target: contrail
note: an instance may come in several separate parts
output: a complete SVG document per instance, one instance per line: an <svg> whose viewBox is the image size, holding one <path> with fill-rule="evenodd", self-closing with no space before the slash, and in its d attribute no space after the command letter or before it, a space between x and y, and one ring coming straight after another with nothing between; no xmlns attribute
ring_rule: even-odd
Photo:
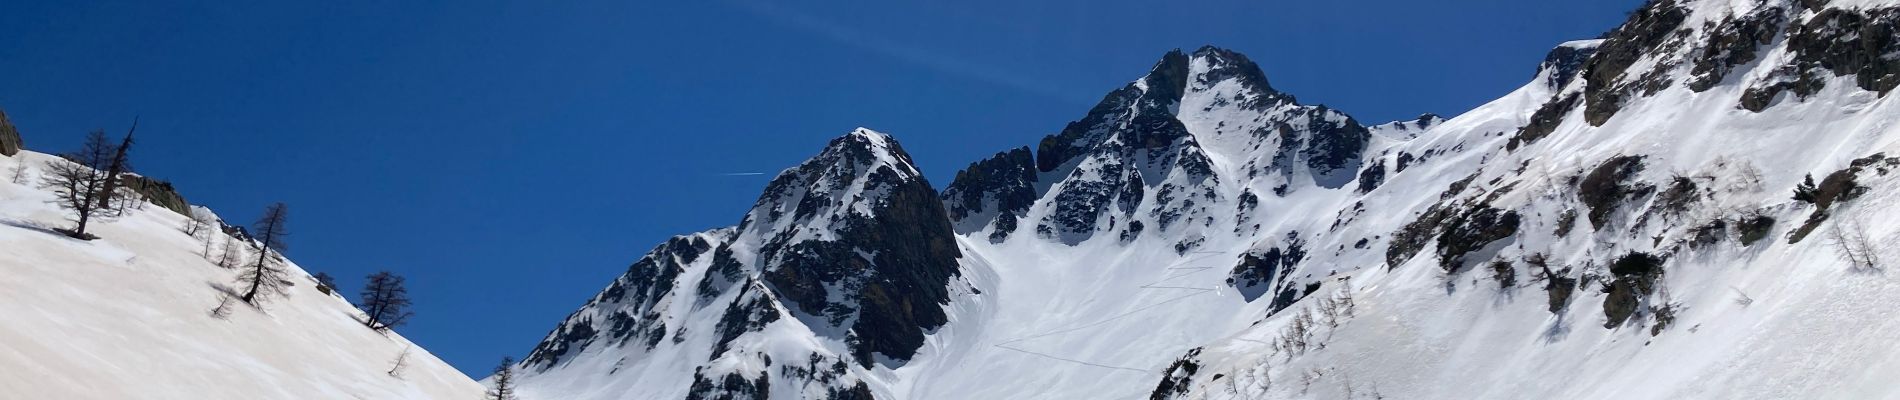
<svg viewBox="0 0 1900 400"><path fill-rule="evenodd" d="M764 175L767 173L761 172L735 172L731 173L726 173L718 174L721 176L753 176Z"/></svg>

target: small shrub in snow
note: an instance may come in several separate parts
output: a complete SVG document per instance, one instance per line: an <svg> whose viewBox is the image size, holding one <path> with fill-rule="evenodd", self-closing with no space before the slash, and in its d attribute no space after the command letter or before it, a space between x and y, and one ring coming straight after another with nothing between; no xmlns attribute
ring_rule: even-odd
<svg viewBox="0 0 1900 400"><path fill-rule="evenodd" d="M1508 289L1516 286L1516 277L1515 270L1511 262L1500 260L1494 261L1491 265L1492 278L1498 283L1501 290Z"/></svg>
<svg viewBox="0 0 1900 400"><path fill-rule="evenodd" d="M218 296L219 300L219 304L208 312L213 318L224 319L228 317L230 313L230 309L234 299L227 295L221 294Z"/></svg>
<svg viewBox="0 0 1900 400"><path fill-rule="evenodd" d="M10 181L15 184L20 185L24 185L30 182L27 168L25 163L17 163L11 168Z"/></svg>
<svg viewBox="0 0 1900 400"><path fill-rule="evenodd" d="M1815 192L1818 190L1811 174L1806 174L1803 181L1797 185L1793 190L1792 200L1805 203L1811 204L1815 203Z"/></svg>
<svg viewBox="0 0 1900 400"><path fill-rule="evenodd" d="M1679 175L1675 175L1670 179L1670 183L1657 197L1657 207L1663 212L1669 214L1678 214L1688 211L1690 207L1701 200L1701 192L1699 187L1693 179Z"/></svg>

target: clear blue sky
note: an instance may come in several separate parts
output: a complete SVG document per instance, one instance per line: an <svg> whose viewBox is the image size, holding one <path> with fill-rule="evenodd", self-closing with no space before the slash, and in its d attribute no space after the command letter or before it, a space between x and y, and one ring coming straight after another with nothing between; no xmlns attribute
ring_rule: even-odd
<svg viewBox="0 0 1900 400"><path fill-rule="evenodd" d="M557 322L664 237L736 223L772 174L816 152L830 138L861 125L895 134L939 188L969 161L1034 141L1080 116L1103 94L1141 75L1166 50L1212 44L1250 54L1277 88L1376 123L1430 112L1452 116L1524 84L1547 49L1562 41L1594 37L1620 22L1639 0L1261 1L1188 2L979 0L958 2L601 2L371 1L285 2L13 1L0 14L0 103L35 151L68 151L92 128L121 132L137 114L143 118L135 161L143 173L173 181L190 200L247 223L272 200L292 207L290 255L308 269L334 274L352 296L366 273L387 268L409 277L418 315L401 332L478 378L502 355L523 355Z"/></svg>

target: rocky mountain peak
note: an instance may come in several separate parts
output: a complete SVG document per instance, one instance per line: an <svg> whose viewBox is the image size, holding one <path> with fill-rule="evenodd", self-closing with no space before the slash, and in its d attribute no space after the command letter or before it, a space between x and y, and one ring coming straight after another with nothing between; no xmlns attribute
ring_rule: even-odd
<svg viewBox="0 0 1900 400"><path fill-rule="evenodd" d="M1192 55L1194 86L1205 87L1234 78L1255 95L1260 97L1252 101L1254 108L1281 101L1290 102L1296 101L1291 97L1272 88L1262 69L1245 55L1228 49L1207 45L1196 50Z"/></svg>
<svg viewBox="0 0 1900 400"><path fill-rule="evenodd" d="M891 136L861 127L830 142L820 154L781 174L769 184L754 208L740 224L736 245L713 264L728 265L751 272L728 275L756 275L801 320L850 344L853 357L868 365L874 352L896 360L906 359L922 344L923 332L946 322L941 305L948 302L948 283L957 274L959 253L947 215L937 193L915 168L910 157Z"/></svg>
<svg viewBox="0 0 1900 400"><path fill-rule="evenodd" d="M1595 54L1596 50L1603 40L1580 40L1563 43L1552 49L1537 69L1536 77L1552 90L1558 90L1569 84L1581 71L1585 63Z"/></svg>

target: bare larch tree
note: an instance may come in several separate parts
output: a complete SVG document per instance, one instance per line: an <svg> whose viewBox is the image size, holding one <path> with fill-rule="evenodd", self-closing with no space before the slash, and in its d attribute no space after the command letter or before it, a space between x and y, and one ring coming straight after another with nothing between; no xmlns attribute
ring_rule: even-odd
<svg viewBox="0 0 1900 400"><path fill-rule="evenodd" d="M381 271L368 276L365 285L360 293L361 309L366 315L365 325L377 331L384 331L403 324L413 315L407 308L412 304L404 284L405 279L388 271Z"/></svg>
<svg viewBox="0 0 1900 400"><path fill-rule="evenodd" d="M114 148L114 153L109 162L106 171L104 187L99 197L99 207L103 209L111 209L111 202L116 194L122 174L130 171L131 167L128 157L128 152L133 143L133 138L138 122L136 116L133 124L118 146Z"/></svg>
<svg viewBox="0 0 1900 400"><path fill-rule="evenodd" d="M117 150L106 139L104 132L95 130L88 135L81 150L62 155L63 159L48 161L41 186L50 190L57 196L55 202L59 207L73 212L76 225L73 229L59 231L75 238L89 240L94 237L86 232L89 223L93 221L103 206L102 196L106 191L109 179L107 169Z"/></svg>
<svg viewBox="0 0 1900 400"><path fill-rule="evenodd" d="M248 287L240 297L244 302L256 305L260 295L282 293L287 273L284 268L277 264L285 247L284 240L287 235L287 206L281 202L270 205L264 214L253 226L252 236L257 242L257 252L255 261L251 267L239 275L239 283Z"/></svg>
<svg viewBox="0 0 1900 400"><path fill-rule="evenodd" d="M495 368L492 378L492 387L487 393L486 400L515 400L514 387L512 380L513 374L513 367L514 361L512 357L504 357L499 365Z"/></svg>

